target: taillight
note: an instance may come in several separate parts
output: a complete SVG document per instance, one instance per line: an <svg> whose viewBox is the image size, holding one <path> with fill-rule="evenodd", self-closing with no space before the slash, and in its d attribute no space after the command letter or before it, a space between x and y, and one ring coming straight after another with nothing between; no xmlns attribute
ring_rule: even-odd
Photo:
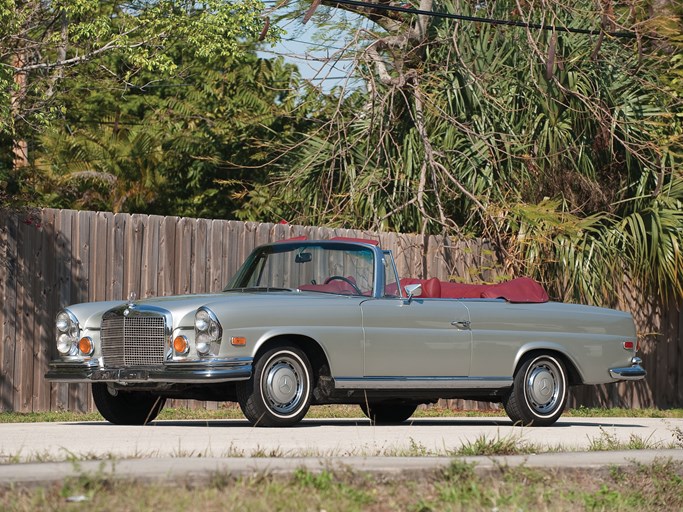
<svg viewBox="0 0 683 512"><path fill-rule="evenodd" d="M638 348L638 343L633 341L624 341L623 344L623 349L631 351L636 350L637 352Z"/></svg>

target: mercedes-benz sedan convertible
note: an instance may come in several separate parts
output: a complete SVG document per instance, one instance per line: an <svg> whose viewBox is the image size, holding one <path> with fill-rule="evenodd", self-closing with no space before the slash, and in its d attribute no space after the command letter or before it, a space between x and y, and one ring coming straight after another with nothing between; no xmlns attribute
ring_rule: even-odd
<svg viewBox="0 0 683 512"><path fill-rule="evenodd" d="M92 383L93 400L103 417L114 424L143 424L153 420L169 398L238 402L246 418L256 426L292 426L305 417L310 405L338 403L357 404L373 423L401 423L409 418L419 404L454 398L501 402L511 420L522 425L551 425L559 418L566 403L569 386L642 379L646 374L638 357L635 326L629 313L588 306L550 302L544 289L532 279L522 278L496 285L467 285L433 280L399 279L392 255L369 240L335 239L322 241L290 240L257 247L221 293L77 304L64 309L56 317L56 346L59 356L51 362L47 380Z"/></svg>

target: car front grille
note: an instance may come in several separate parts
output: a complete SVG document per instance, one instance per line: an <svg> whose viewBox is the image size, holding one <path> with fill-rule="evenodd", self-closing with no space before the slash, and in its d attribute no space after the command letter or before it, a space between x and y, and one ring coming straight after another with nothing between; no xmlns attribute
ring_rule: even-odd
<svg viewBox="0 0 683 512"><path fill-rule="evenodd" d="M101 326L101 345L103 361L105 367L155 366L163 364L166 344L166 331L165 318L161 316L124 316L108 313L103 319Z"/></svg>

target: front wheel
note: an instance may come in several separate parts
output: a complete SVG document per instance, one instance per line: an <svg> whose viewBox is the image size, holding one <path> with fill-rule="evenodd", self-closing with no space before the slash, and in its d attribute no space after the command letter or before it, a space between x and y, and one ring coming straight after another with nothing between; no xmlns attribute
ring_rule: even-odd
<svg viewBox="0 0 683 512"><path fill-rule="evenodd" d="M562 413L566 404L568 395L567 382L567 375L564 365L560 359L548 354L541 354L529 358L520 366L514 377L511 391L504 401L504 406L507 414L513 422L526 426L546 426L554 424Z"/></svg>
<svg viewBox="0 0 683 512"><path fill-rule="evenodd" d="M100 414L109 422L118 425L142 425L152 422L162 409L165 403L165 399L146 392L134 391L122 391L113 388L104 383L92 383L92 394L94 402Z"/></svg>
<svg viewBox="0 0 683 512"><path fill-rule="evenodd" d="M237 396L240 407L244 415L254 426L271 427L283 427L295 425L306 415L310 405L312 390L312 371L310 363L305 353L295 346L283 344L266 351L256 362L252 378L237 384Z"/></svg>
<svg viewBox="0 0 683 512"><path fill-rule="evenodd" d="M389 403L391 402L369 402L360 405L362 411L370 420L373 425L384 425L399 424L404 422L414 414L418 404Z"/></svg>

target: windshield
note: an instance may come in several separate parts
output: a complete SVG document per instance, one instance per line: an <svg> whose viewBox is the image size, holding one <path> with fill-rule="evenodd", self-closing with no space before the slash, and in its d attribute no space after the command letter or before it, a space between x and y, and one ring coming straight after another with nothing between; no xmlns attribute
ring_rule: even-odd
<svg viewBox="0 0 683 512"><path fill-rule="evenodd" d="M349 244L328 244L324 245L304 244L298 245L286 243L281 246L276 244L256 249L228 285L227 289L281 289L340 294L369 296L373 295L374 271L374 252L371 248Z"/></svg>

